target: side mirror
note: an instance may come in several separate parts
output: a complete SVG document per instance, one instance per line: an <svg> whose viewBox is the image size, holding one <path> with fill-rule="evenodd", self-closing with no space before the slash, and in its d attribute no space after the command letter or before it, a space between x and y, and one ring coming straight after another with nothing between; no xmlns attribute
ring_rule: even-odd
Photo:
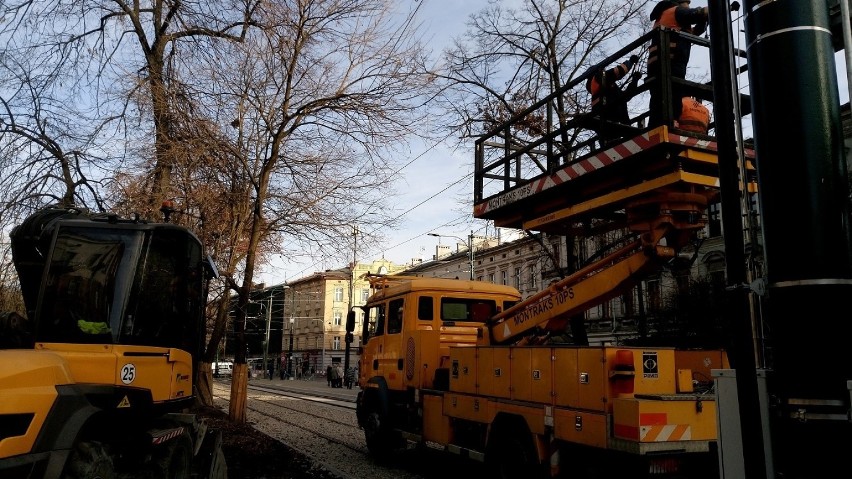
<svg viewBox="0 0 852 479"><path fill-rule="evenodd" d="M354 331L355 325L355 312L354 310L350 310L347 315L346 321L346 325L345 329L347 333L351 333Z"/></svg>

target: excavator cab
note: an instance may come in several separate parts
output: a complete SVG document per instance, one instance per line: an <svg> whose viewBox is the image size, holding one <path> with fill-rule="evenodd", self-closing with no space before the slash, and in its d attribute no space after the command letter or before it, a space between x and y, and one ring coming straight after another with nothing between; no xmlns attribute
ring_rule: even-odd
<svg viewBox="0 0 852 479"><path fill-rule="evenodd" d="M150 391L154 403L173 404L176 409L191 398L195 360L204 344L204 311L207 281L215 272L198 238L189 230L173 224L144 222L137 219L120 219L113 215L94 215L75 209L48 208L32 215L11 232L13 259L18 271L35 349L53 350L66 357L73 376L80 382L140 387Z"/></svg>
<svg viewBox="0 0 852 479"><path fill-rule="evenodd" d="M52 210L34 216L12 232L14 259L20 273L26 306L36 342L59 343L133 345L180 348L194 355L200 346L204 302L207 280L215 271L203 253L201 242L189 230L168 224L152 224L109 216L103 218L88 216L77 210Z"/></svg>
<svg viewBox="0 0 852 479"><path fill-rule="evenodd" d="M124 344L180 348L194 353L200 332L195 323L201 314L204 285L200 243L186 231L161 227L104 228L96 223L70 221L57 225L53 247L49 250L43 284L36 307L35 340L45 342L93 344Z"/></svg>

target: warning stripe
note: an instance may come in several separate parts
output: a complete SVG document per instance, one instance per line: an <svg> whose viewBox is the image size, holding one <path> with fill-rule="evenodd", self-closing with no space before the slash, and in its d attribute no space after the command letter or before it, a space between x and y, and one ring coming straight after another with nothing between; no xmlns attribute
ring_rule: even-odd
<svg viewBox="0 0 852 479"><path fill-rule="evenodd" d="M479 216L524 199L556 186L560 185L623 160L663 142L713 151L718 151L718 144L714 141L672 133L665 127L660 127L644 133L566 166L547 176L534 179L524 184L522 188L505 191L485 202L474 205L474 215ZM754 158L754 151L746 148L745 157Z"/></svg>
<svg viewBox="0 0 852 479"><path fill-rule="evenodd" d="M169 440L179 436L184 432L184 427L180 427L168 431L160 435L152 437L152 444L157 445L161 444Z"/></svg>
<svg viewBox="0 0 852 479"><path fill-rule="evenodd" d="M551 175L535 179L525 184L522 190L511 190L497 196L486 202L474 205L474 215L480 215L539 193L548 189L565 183L613 164L661 142L661 136L658 130L652 130L605 150L564 167Z"/></svg>
<svg viewBox="0 0 852 479"><path fill-rule="evenodd" d="M640 426L640 442L659 442L674 441L691 440L691 426L687 425L682 425L669 424L665 425Z"/></svg>

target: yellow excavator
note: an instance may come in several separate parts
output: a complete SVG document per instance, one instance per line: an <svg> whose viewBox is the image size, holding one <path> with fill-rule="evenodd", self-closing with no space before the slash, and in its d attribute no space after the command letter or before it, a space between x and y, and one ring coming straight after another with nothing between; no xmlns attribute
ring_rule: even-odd
<svg viewBox="0 0 852 479"><path fill-rule="evenodd" d="M221 433L211 429L190 411L194 401L193 384L196 361L205 337L204 310L208 280L217 273L198 238L186 228L167 223L154 223L107 214L94 214L75 208L50 207L33 213L10 233L13 259L26 309L25 314L3 313L0 323L0 478L169 478L188 477L225 478L227 473L221 446Z"/></svg>

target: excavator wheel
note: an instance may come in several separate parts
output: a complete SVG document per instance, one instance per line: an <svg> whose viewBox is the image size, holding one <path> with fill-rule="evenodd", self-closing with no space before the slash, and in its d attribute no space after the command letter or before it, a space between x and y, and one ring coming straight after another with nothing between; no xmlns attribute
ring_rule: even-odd
<svg viewBox="0 0 852 479"><path fill-rule="evenodd" d="M155 473L155 477L166 479L186 479L190 477L192 470L192 456L193 450L191 441L188 434L185 432L181 435L171 440L160 448L162 449L157 452L154 465Z"/></svg>
<svg viewBox="0 0 852 479"><path fill-rule="evenodd" d="M96 441L80 442L70 456L66 471L63 475L63 479L113 479L117 477L115 471L113 462L104 445Z"/></svg>

